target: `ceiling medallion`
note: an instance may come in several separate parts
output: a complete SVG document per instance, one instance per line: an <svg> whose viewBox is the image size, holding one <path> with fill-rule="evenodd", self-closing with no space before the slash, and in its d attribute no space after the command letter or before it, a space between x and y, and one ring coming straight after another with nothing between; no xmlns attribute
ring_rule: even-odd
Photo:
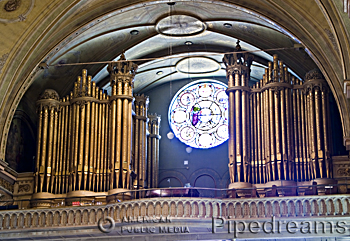
<svg viewBox="0 0 350 241"><path fill-rule="evenodd" d="M206 29L206 25L200 20L194 17L185 15L171 15L173 16L168 16L162 19L157 23L156 28L159 33L164 35L171 36L187 36L194 35L198 34L202 32Z"/></svg>
<svg viewBox="0 0 350 241"><path fill-rule="evenodd" d="M16 10L20 5L21 1L19 0L11 0L9 1L8 1L5 5L4 9L9 12Z"/></svg>
<svg viewBox="0 0 350 241"><path fill-rule="evenodd" d="M188 57L190 58L185 58L179 61L176 65L177 70L182 73L191 74L209 73L217 71L220 69L220 65L214 60L210 58L204 57Z"/></svg>
<svg viewBox="0 0 350 241"><path fill-rule="evenodd" d="M5 23L10 23L24 21L27 17L27 16L31 11L34 7L34 1L36 0L25 0L27 1L16 0L2 1L0 0L0 22Z"/></svg>

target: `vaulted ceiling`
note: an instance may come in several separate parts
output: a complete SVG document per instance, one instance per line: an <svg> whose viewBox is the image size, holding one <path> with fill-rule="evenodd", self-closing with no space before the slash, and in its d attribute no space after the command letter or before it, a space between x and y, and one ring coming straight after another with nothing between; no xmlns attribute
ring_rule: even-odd
<svg viewBox="0 0 350 241"><path fill-rule="evenodd" d="M255 59L251 72L252 81L257 81L261 79L268 61L272 61L272 55L277 54L282 61L298 76L302 78L306 72L317 66L301 46L298 40L277 24L260 15L238 6L220 3L184 1L186 2L177 2L173 5L165 2L142 7L131 7L124 11L115 11L94 20L94 24L88 23L58 46L57 50L48 58L43 61L50 66L36 76L35 80L24 96L23 101L34 100L48 87L57 90L61 97L68 94L72 90L73 84L82 69L86 68L98 86L108 89L109 79L105 61L117 60L124 50L127 59L135 61L139 66L135 80L135 93L141 93L166 82L180 80L186 78L226 78L225 67L222 62L223 53L233 51L238 39L244 51L254 51ZM35 110L33 103L29 109Z"/></svg>
<svg viewBox="0 0 350 241"><path fill-rule="evenodd" d="M6 136L14 111L20 102L30 116L35 117L35 101L40 93L49 88L56 90L61 97L68 94L82 69L86 69L98 86L108 88L108 76L106 65L108 61L117 60L124 50L127 59L135 61L139 66L135 81L135 93L141 93L164 83L189 78L225 78L225 70L222 61L223 54L232 51L239 39L243 50L252 51L255 57L252 69L252 82L262 78L263 68L275 53L294 74L301 78L311 69L318 67L325 76L335 96L342 118L344 135L350 135L349 107L343 92L343 79L350 79L349 62L349 36L350 22L340 3L329 0L291 0L285 1L267 0L247 1L241 0L219 1L196 0L166 1L144 1L128 0L110 1L106 0L76 1L72 0L40 2L29 0L22 3L14 12L3 12L5 1L0 1L0 31L4 34L0 41L0 75L2 82L0 88L1 103L0 130L2 138L0 157L3 156L6 144ZM49 66L41 70L40 66Z"/></svg>

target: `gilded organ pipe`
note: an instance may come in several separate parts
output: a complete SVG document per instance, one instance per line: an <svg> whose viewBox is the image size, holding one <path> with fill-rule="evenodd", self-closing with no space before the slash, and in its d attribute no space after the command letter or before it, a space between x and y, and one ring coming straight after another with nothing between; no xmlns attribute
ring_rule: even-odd
<svg viewBox="0 0 350 241"><path fill-rule="evenodd" d="M146 137L145 130L147 127L147 113L149 100L148 96L143 95L135 95L134 98L135 111L134 122L134 163L133 170L136 175L134 180L133 185L135 189L140 189L144 188L145 179L146 157L145 151L146 145Z"/></svg>
<svg viewBox="0 0 350 241"><path fill-rule="evenodd" d="M241 53L241 48L238 41L235 51L231 54L225 54L223 61L226 67L226 73L229 80L228 83L228 87L226 91L229 97L229 131L230 139L233 138L234 140L229 142L229 166L231 181L230 186L235 185L234 183L250 183L251 164L250 145L250 125L249 96L251 91L248 85L248 79L250 75L250 67L253 60L253 55L246 53Z"/></svg>
<svg viewBox="0 0 350 241"><path fill-rule="evenodd" d="M158 180L159 158L159 139L160 141L161 137L159 134L159 130L160 126L161 116L156 114L148 114L148 120L149 118L148 127L149 134L148 137L148 154L147 152L148 160L148 173L147 171L148 179L148 188L154 188L158 187Z"/></svg>

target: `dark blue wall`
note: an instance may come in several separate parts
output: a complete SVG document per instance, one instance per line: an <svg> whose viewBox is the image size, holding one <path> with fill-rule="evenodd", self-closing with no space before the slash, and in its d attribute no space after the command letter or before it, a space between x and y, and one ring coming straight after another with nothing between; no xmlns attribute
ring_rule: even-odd
<svg viewBox="0 0 350 241"><path fill-rule="evenodd" d="M171 129L168 120L168 109L172 99L179 89L190 82L189 78L184 80L176 81L171 81L171 93L169 83L161 85L145 93L150 98L149 113L156 113L161 115L161 123L160 134L162 137L160 141L160 160L159 181L160 187L174 187L184 185L189 182L191 186L202 187L209 187L224 188L229 184L228 167L228 143L227 141L219 146L208 149L198 149L192 148L192 151L189 155L186 151L187 146L175 137L171 140L167 139L167 134ZM188 165L184 165L184 160L188 160ZM227 84L225 78L220 80Z"/></svg>

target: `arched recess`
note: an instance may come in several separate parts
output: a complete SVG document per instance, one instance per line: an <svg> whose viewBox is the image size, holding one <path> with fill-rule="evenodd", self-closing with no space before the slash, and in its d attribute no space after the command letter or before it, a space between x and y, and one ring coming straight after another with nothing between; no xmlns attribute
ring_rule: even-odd
<svg viewBox="0 0 350 241"><path fill-rule="evenodd" d="M97 16L104 16L115 11L127 10L133 7L141 8L154 3L150 2L139 3L135 0L125 1L104 1L102 5L100 0L92 1L86 7L82 1L72 3L68 0L53 3L53 9L48 9L27 31L11 50L2 71L2 84L0 88L0 133L1 137L0 159L5 159L7 137L12 119L18 104L23 95L36 77L42 70L38 69L39 62L47 62L61 46L69 44L69 38L77 32L81 33L92 24L97 24ZM240 7L259 14L277 23L282 27L301 41L303 45L307 47L311 56L324 75L335 97L340 113L344 136L350 136L350 128L349 107L343 91L343 79L342 60L338 53L347 51L340 43L346 42L346 32L333 33L336 29L330 27L327 20L335 16L325 16L326 12L322 11L315 1L304 1L302 6L291 0L286 1L268 0L248 1L232 0L230 1L214 1L224 9L225 5L234 4ZM318 10L313 14L309 14L309 9ZM349 54L344 54L342 58L349 58ZM81 7L85 7L85 11L80 11ZM203 0L198 0L198 2L206 2ZM122 9L128 5L128 9ZM164 4L169 1L163 0Z"/></svg>
<svg viewBox="0 0 350 241"><path fill-rule="evenodd" d="M175 176L169 176L165 177L159 181L158 187L160 188L175 187L183 187L184 185L182 181L181 183L181 180Z"/></svg>
<svg viewBox="0 0 350 241"><path fill-rule="evenodd" d="M194 187L201 187L212 188L217 188L215 180L212 176L207 174L204 174L199 176L195 179L193 186L194 184Z"/></svg>
<svg viewBox="0 0 350 241"><path fill-rule="evenodd" d="M185 183L187 183L188 182L186 177L181 173L177 171L170 171L166 170L168 171L162 171L159 175L159 184L158 182L159 187L183 187ZM160 186L161 183L164 186ZM168 180L169 178L170 182Z"/></svg>
<svg viewBox="0 0 350 241"><path fill-rule="evenodd" d="M34 126L31 121L28 115L24 111L20 110L16 110L15 114L12 120L10 130L8 135L8 139L6 149L6 161L12 169L18 172L33 172L34 170L35 149L36 137L35 133L36 133Z"/></svg>
<svg viewBox="0 0 350 241"><path fill-rule="evenodd" d="M208 176L212 178L214 180L215 186L216 188L217 184L221 181L221 177L215 170L208 168L202 168L193 172L189 178L189 181L191 185L193 185L195 184L197 179L202 176Z"/></svg>

